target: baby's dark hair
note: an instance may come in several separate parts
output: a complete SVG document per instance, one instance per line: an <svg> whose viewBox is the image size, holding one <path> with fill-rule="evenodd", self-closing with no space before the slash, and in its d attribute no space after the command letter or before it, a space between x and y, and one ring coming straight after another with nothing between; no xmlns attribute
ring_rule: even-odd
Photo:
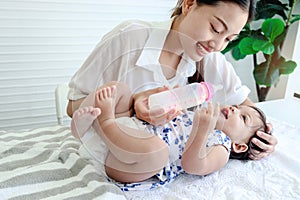
<svg viewBox="0 0 300 200"><path fill-rule="evenodd" d="M267 133L267 128L266 117L262 110L254 106L249 106L252 108L257 111L263 124L262 126L256 127L258 126L253 127L253 132L254 132L253 136L249 138L248 144L247 142L248 147L247 151L241 153L237 153L232 151L230 154L230 159L248 160L252 159L249 157L252 153L253 155L253 150L256 150L260 152L264 152L264 150L259 147L252 142L252 139L255 138L263 142L264 143L268 144L269 143L265 140L257 136L256 132L258 131L262 131L266 133Z"/></svg>

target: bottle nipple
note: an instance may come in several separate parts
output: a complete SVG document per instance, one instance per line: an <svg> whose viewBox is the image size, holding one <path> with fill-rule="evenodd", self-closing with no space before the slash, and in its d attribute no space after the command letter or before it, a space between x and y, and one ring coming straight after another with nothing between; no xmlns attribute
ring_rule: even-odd
<svg viewBox="0 0 300 200"><path fill-rule="evenodd" d="M206 87L208 91L208 95L207 96L206 101L210 100L214 95L216 92L217 91L222 89L224 87L220 84L214 85L208 82L202 82Z"/></svg>

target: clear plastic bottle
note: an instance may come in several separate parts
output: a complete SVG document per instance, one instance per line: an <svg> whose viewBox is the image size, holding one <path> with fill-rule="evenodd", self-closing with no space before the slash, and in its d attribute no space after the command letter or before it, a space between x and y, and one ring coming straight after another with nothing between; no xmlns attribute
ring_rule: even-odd
<svg viewBox="0 0 300 200"><path fill-rule="evenodd" d="M223 88L221 87L223 86L219 85L215 86L208 82L203 82L199 83L195 83L189 84L185 86L162 92L150 95L149 97L148 104L150 109L162 107L168 111L169 110L173 108L175 108L179 110L185 109L202 104L202 103L211 99L216 91Z"/></svg>

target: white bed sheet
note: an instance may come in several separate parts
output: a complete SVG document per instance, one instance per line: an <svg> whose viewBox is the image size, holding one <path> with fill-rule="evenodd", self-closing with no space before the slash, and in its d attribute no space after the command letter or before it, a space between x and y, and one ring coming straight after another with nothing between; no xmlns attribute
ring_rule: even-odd
<svg viewBox="0 0 300 200"><path fill-rule="evenodd" d="M73 199L118 199L147 200L177 200L187 199L237 200L244 199L258 200L277 199L291 200L300 199L300 128L274 119L269 119L274 127L274 133L279 141L275 152L268 157L259 161L252 161L244 162L236 160L230 160L226 166L217 172L204 177L189 175L181 175L173 182L164 187L146 191L134 191L122 192L99 174L95 162L79 155L80 142L71 136L69 127L56 126L33 130L26 132L0 132L0 199L62 199L66 198Z"/></svg>
<svg viewBox="0 0 300 200"><path fill-rule="evenodd" d="M275 152L268 157L259 161L252 161L244 162L236 160L231 160L224 168L219 171L204 177L189 175L182 175L172 183L165 187L156 189L151 191L130 191L124 193L127 199L160 200L160 199L169 200L195 199L230 200L251 200L276 200L282 199L287 200L293 200L300 199L300 128L274 119L269 119L274 128L274 133L279 141Z"/></svg>

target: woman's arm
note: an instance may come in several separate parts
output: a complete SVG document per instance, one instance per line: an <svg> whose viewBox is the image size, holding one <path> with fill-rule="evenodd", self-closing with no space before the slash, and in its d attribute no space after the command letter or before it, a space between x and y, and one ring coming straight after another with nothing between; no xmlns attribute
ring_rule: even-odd
<svg viewBox="0 0 300 200"><path fill-rule="evenodd" d="M244 105L255 106L255 104L251 101L249 97L247 97L245 101L240 104Z"/></svg>
<svg viewBox="0 0 300 200"><path fill-rule="evenodd" d="M95 102L94 97L94 93L96 92L93 92L91 93L87 96L83 98L76 100L69 100L69 102L67 108L67 113L72 119L73 114L79 107L83 106L87 106L94 105Z"/></svg>
<svg viewBox="0 0 300 200"><path fill-rule="evenodd" d="M74 111L75 111L79 108L81 104L84 100L86 98L81 98L83 99L75 100L69 100L67 107L67 112L68 116L72 118Z"/></svg>
<svg viewBox="0 0 300 200"><path fill-rule="evenodd" d="M130 103L134 104L132 105L131 105L134 109L137 118L141 119L150 123L154 125L160 125L164 124L168 122L172 119L176 117L179 113L176 109L172 109L167 112L162 108L150 111L148 105L148 97L152 94L164 91L170 89L166 87L158 87L160 88L156 88L144 91L137 94L134 94L133 97L134 101ZM88 106L89 105L94 101L93 99L87 100L85 99L90 97L94 95L87 95L89 96L76 100L69 100L69 102L67 108L67 113L71 118L72 116L74 111L78 109L84 101L85 102L89 102ZM99 88L102 88L108 85L116 83L117 82L112 82L103 85Z"/></svg>

